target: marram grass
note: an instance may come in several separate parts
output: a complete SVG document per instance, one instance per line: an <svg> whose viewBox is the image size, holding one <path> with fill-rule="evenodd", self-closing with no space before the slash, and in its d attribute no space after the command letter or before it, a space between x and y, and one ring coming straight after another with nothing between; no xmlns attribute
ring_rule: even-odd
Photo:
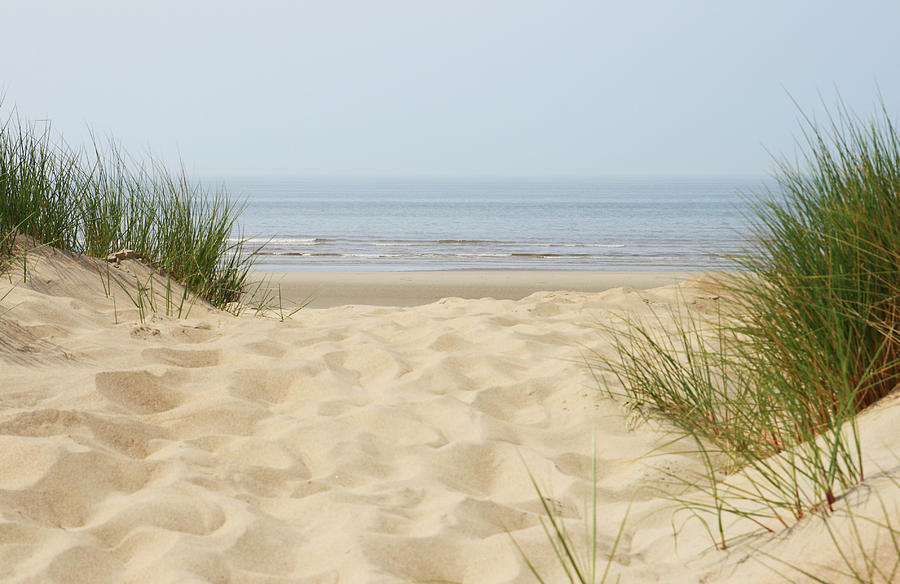
<svg viewBox="0 0 900 584"><path fill-rule="evenodd" d="M725 532L732 519L743 518L770 531L812 514L829 513L842 494L865 479L856 414L894 389L900 380L900 135L885 109L864 122L839 105L824 127L807 117L804 130L806 152L797 163L780 162L775 177L778 188L756 203L751 213L752 244L736 261L735 274L724 278L718 319L677 313L651 323L630 323L625 333L613 333L618 358L597 361L618 380L626 399L638 407L649 407L669 418L696 446L706 464L705 475L679 478L706 499L683 499L686 508L706 522L717 547L729 545ZM663 321L676 323L666 331L660 330Z"/></svg>
<svg viewBox="0 0 900 584"><path fill-rule="evenodd" d="M190 180L183 171L173 173L154 160L141 165L130 160L114 142L103 148L97 140L89 153L74 150L61 141L54 140L49 127L26 123L12 116L0 127L0 234L7 234L0 242L0 257L9 257L15 234L24 234L43 244L100 258L120 249L131 249L154 267L184 285L193 294L220 308L226 308L239 301L255 258L255 250L249 249L242 237L235 238L236 221L243 208L223 190L211 191Z"/></svg>
<svg viewBox="0 0 900 584"><path fill-rule="evenodd" d="M555 510L529 468L528 474L535 492L539 499L546 518L540 517L540 523L548 544L552 550L557 563L570 584L605 584L611 576L610 571L621 543L631 509L631 502L627 507L621 520L615 537L609 545L605 564L600 571L598 550L600 543L599 538L597 457L595 445L592 461L592 468L590 500L585 501L583 515L584 519L583 550L579 551L579 545L566 526L566 519ZM544 584L548 581L521 546L509 529L505 528L514 546L521 556L529 571L540 584ZM621 580L617 576L616 583Z"/></svg>

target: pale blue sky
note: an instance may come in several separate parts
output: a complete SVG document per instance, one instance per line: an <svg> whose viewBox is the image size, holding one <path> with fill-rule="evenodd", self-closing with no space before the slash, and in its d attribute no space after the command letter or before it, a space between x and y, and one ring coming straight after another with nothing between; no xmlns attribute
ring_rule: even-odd
<svg viewBox="0 0 900 584"><path fill-rule="evenodd" d="M832 102L837 86L848 106L864 114L873 110L878 85L891 115L900 114L900 1L595 1L354 1L286 2L262 1L44 2L2 2L3 33L0 37L0 88L5 94L5 111L14 103L25 118L50 118L70 143L83 143L88 126L101 135L114 134L131 152L148 149L168 160L180 155L190 171L204 175L517 176L675 174L767 174L773 166L768 152L793 152L798 116L788 92L807 110L819 107L818 91Z"/></svg>

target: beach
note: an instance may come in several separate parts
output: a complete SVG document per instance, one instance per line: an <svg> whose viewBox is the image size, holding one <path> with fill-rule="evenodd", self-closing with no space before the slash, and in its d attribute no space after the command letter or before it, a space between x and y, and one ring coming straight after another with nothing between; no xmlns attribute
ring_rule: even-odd
<svg viewBox="0 0 900 584"><path fill-rule="evenodd" d="M601 292L612 288L627 287L642 289L664 286L701 276L702 272L694 271L550 270L436 270L432 271L328 271L254 272L252 282L266 282L269 287L280 288L283 297L291 304L309 300L309 308L326 308L350 304L389 306L412 306L428 304L450 297L473 299L486 298L520 300L536 292L552 290L562 290L578 292Z"/></svg>
<svg viewBox="0 0 900 584"><path fill-rule="evenodd" d="M251 310L238 317L197 303L144 314L126 293L128 283L153 276L145 265L128 259L106 272L107 263L45 248L32 252L25 283L12 273L0 283L0 366L4 372L0 436L4 472L0 482L0 579L9 582L385 582L434 581L493 583L534 582L524 557L551 582L567 581L540 522L546 521L545 503L562 519L582 552L593 487L598 492L596 545L601 569L611 554L610 575L624 582L782 582L779 570L795 581L808 581L770 556L810 569L841 566L827 528L815 518L773 533L738 524L749 536L725 551L717 550L702 522L679 516L665 477L702 472L700 457L672 440L664 422L629 419L624 403L609 396L585 362L592 354L613 355L604 327L622 327L623 319L654 318L664 328L673 308L714 315L719 297L709 276L685 280L674 274L569 274L494 272L424 272L413 274L290 274L281 281L283 291L301 298L312 293L325 308L307 307L283 321L277 309L262 316ZM860 416L867 468L896 468L890 449L900 417L900 403L888 400ZM900 502L899 489L876 475L852 497L857 513L878 513L880 500L890 509ZM890 542L869 523L859 528L864 545L890 557ZM849 533L846 513L832 516L831 529ZM158 275L156 291L168 289Z"/></svg>
<svg viewBox="0 0 900 584"><path fill-rule="evenodd" d="M3 12L0 142L0 584L900 584L900 77L897 73L899 3L369 2L198 3L10 2Z"/></svg>

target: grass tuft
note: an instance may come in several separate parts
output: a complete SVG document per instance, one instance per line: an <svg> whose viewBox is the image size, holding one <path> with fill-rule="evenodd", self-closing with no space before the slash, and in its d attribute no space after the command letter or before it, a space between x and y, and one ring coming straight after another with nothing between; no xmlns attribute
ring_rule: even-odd
<svg viewBox="0 0 900 584"><path fill-rule="evenodd" d="M0 234L0 263L11 254L16 234L24 234L39 243L78 253L101 258L121 249L130 249L154 267L185 286L193 294L222 309L240 300L258 249L249 249L244 238L234 236L236 221L243 209L222 189L205 189L188 178L183 169L173 173L156 160L143 165L132 162L118 145L112 142L105 146L95 139L89 152L76 151L54 137L49 126L27 123L11 115L0 127Z"/></svg>
<svg viewBox="0 0 900 584"><path fill-rule="evenodd" d="M564 518L557 512L529 469L528 474L533 487L541 503L545 516L539 519L548 543L553 551L558 564L571 584L604 584L610 576L610 570L622 539L631 509L630 503L621 520L616 536L611 544L603 571L599 572L598 559L599 540L598 536L597 459L595 450L592 465L592 488L590 501L585 501L584 510L585 523L584 542L584 552L580 553L573 537L568 531ZM507 533L531 573L537 581L543 584L547 581L508 529Z"/></svg>
<svg viewBox="0 0 900 584"><path fill-rule="evenodd" d="M733 518L749 520L770 531L807 516L831 513L838 498L865 479L857 413L897 388L900 374L900 137L885 108L865 122L839 104L824 127L807 117L803 123L806 152L797 164L780 161L775 175L778 190L766 193L753 207L751 222L753 240L746 252L734 259L737 272L721 279L720 312L713 317L677 313L656 316L649 322L626 322L625 332L613 332L616 358L597 358L598 364L618 381L624 398L635 407L654 410L665 416L696 446L706 466L705 476L679 478L712 503L685 499L685 506L704 519L717 547L727 547L725 531Z"/></svg>

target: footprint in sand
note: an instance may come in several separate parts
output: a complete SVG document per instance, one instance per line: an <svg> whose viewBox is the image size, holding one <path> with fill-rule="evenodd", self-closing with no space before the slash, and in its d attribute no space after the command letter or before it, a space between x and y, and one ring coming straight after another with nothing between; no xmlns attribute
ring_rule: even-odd
<svg viewBox="0 0 900 584"><path fill-rule="evenodd" d="M141 422L129 416L125 416L89 413L81 411L48 408L18 414L0 424L0 435L28 436L32 437L71 436L83 444L99 445L116 450L131 458L145 458L150 450L150 441L164 436L165 432L157 426Z"/></svg>
<svg viewBox="0 0 900 584"><path fill-rule="evenodd" d="M144 370L136 371L111 371L98 373L94 378L98 392L106 398L132 412L139 414L149 414L162 412L175 408L183 402L185 396L172 388L176 381L177 376L170 373L158 376Z"/></svg>
<svg viewBox="0 0 900 584"><path fill-rule="evenodd" d="M279 358L284 356L288 351L288 347L281 343L267 339L258 341L251 342L244 345L244 349L248 353L265 357Z"/></svg>
<svg viewBox="0 0 900 584"><path fill-rule="evenodd" d="M264 404L275 404L284 402L290 393L293 381L300 376L295 370L251 368L235 372L229 389L230 395Z"/></svg>
<svg viewBox="0 0 900 584"><path fill-rule="evenodd" d="M179 350L164 348L151 348L143 351L142 354L146 359L152 362L186 368L198 368L214 366L220 364L220 352L217 350Z"/></svg>
<svg viewBox="0 0 900 584"><path fill-rule="evenodd" d="M0 463L4 469L11 470L0 481L0 512L6 517L24 517L30 522L50 528L71 528L84 526L96 508L102 508L108 496L132 493L144 487L150 477L150 469L144 461L134 461L118 455L89 450L57 438L40 438L24 441L18 437L0 438Z"/></svg>

